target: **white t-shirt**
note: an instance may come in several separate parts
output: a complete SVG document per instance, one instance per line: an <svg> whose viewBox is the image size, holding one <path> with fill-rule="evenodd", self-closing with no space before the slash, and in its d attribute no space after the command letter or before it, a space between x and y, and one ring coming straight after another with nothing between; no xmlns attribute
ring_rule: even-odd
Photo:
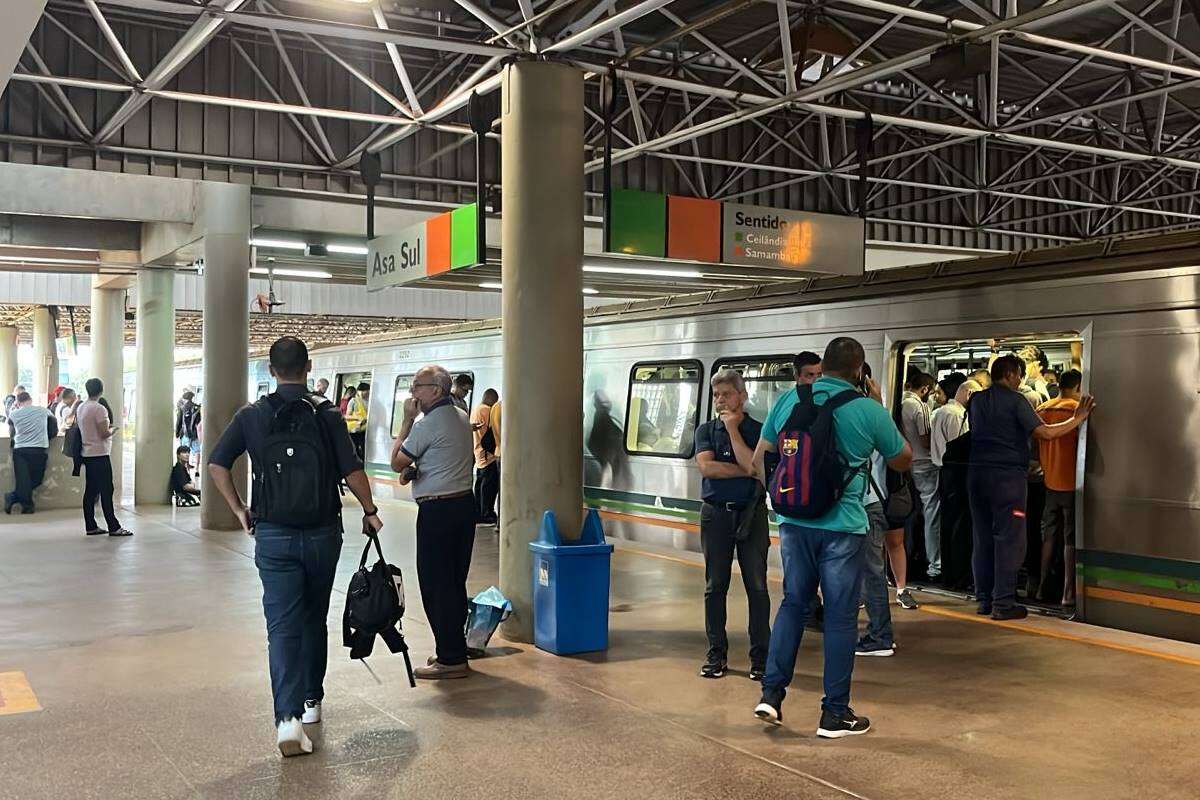
<svg viewBox="0 0 1200 800"><path fill-rule="evenodd" d="M930 447L927 443L930 432L930 414L928 405L924 402L914 393L905 391L901 408L901 432L911 447L913 455L912 460L914 466L930 465L931 461Z"/></svg>
<svg viewBox="0 0 1200 800"><path fill-rule="evenodd" d="M940 468L943 464L943 460L946 448L949 442L966 432L968 428L965 407L955 400L951 400L934 411L931 420L931 455L932 463Z"/></svg>

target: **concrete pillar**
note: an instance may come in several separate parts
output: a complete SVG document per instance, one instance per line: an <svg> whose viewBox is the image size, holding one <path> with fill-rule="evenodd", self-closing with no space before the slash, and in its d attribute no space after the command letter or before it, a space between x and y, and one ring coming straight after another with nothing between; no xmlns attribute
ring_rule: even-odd
<svg viewBox="0 0 1200 800"><path fill-rule="evenodd" d="M127 290L125 284L110 281L103 276L93 276L91 296L91 327L90 336L92 363L90 375L103 381L105 397L112 411L112 423L119 429L113 437L111 455L115 491L114 496L118 503L122 493L124 436L121 427L123 423L124 397L123 377L124 317ZM85 396L84 387L77 387Z"/></svg>
<svg viewBox="0 0 1200 800"><path fill-rule="evenodd" d="M137 288L137 354L136 377L137 393L134 490L136 505L163 504L168 502L167 478L173 466L174 424L174 272L169 269L144 269L139 273Z"/></svg>
<svg viewBox="0 0 1200 800"><path fill-rule="evenodd" d="M582 379L583 129L584 105L582 73L574 67L552 62L517 62L504 68L502 90L502 271L503 359L500 575L502 592L513 601L514 612L503 628L505 637L523 642L532 640L531 559L527 544L536 539L543 511L554 510L564 538L577 539L582 529Z"/></svg>
<svg viewBox="0 0 1200 800"><path fill-rule="evenodd" d="M33 342L34 354L33 385L29 387L36 405L47 405L48 395L59 383L59 367L55 339L55 325L49 307L38 307L33 314Z"/></svg>
<svg viewBox="0 0 1200 800"><path fill-rule="evenodd" d="M200 213L204 228L202 463L206 466L210 451L237 411L247 400L249 289L251 210L249 186L205 182L200 184ZM241 526L218 491L208 490L201 494L201 527L209 529L238 530ZM243 457L234 467L235 484L245 489L247 459Z"/></svg>
<svg viewBox="0 0 1200 800"><path fill-rule="evenodd" d="M12 391L18 380L18 328L10 326L0 326L0 399Z"/></svg>

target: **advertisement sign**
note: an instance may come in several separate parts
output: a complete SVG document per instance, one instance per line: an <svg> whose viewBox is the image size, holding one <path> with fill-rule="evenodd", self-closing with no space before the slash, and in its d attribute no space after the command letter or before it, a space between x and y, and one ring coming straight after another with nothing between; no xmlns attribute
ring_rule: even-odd
<svg viewBox="0 0 1200 800"><path fill-rule="evenodd" d="M62 359L75 357L77 354L77 338L74 334L65 336L55 338L56 351L58 358Z"/></svg>
<svg viewBox="0 0 1200 800"><path fill-rule="evenodd" d="M725 203L722 210L722 259L724 263L773 268L787 268L844 274L862 271L865 257L865 227L862 218L785 210L759 206Z"/></svg>
<svg viewBox="0 0 1200 800"><path fill-rule="evenodd" d="M403 284L426 277L428 264L427 223L422 222L401 232L376 238L368 242L367 281L367 291L374 291Z"/></svg>

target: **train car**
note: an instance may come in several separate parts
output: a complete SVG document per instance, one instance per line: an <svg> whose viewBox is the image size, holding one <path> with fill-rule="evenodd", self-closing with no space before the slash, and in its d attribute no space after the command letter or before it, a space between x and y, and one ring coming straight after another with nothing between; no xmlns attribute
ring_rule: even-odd
<svg viewBox="0 0 1200 800"><path fill-rule="evenodd" d="M919 271L867 292L868 279L813 298L797 291L701 298L685 304L632 304L620 313L590 314L585 331L584 419L586 504L603 511L609 536L686 550L699 551L698 521L700 477L691 455L694 426L713 413L707 379L722 366L737 369L747 378L751 414L761 419L776 396L792 387L791 356L801 350L821 351L832 336L851 335L860 339L892 410L898 410L904 371L910 363L935 372L985 365L991 351L1039 343L1057 369L1076 366L1083 371L1085 392L1098 397L1098 411L1080 435L1077 504L1077 618L1097 624L1200 642L1200 518L1197 394L1200 389L1200 267L1153 269L1153 254L1143 253L1135 268L1027 265L983 281L971 266ZM364 380L373 385L366 456L368 470L386 494L406 498L386 463L414 372L429 362L474 375L476 395L489 386L503 392L499 325L474 323L461 329L314 351L314 378L329 378L334 393Z"/></svg>

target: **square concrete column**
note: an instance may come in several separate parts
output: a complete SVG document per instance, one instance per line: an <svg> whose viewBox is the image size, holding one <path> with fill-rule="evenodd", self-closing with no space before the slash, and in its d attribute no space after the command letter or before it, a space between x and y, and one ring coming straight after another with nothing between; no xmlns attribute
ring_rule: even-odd
<svg viewBox="0 0 1200 800"><path fill-rule="evenodd" d="M136 378L137 394L134 487L135 504L140 505L169 503L168 478L174 463L174 344L175 329L174 300L174 272L170 269L144 269L139 272L137 286L137 353Z"/></svg>
<svg viewBox="0 0 1200 800"><path fill-rule="evenodd" d="M10 326L0 326L0 399L12 391L18 380L18 328Z"/></svg>
<svg viewBox="0 0 1200 800"><path fill-rule="evenodd" d="M583 146L584 99L582 71L561 63L525 61L509 65L504 69L502 89L502 246L503 382L501 440L501 486L500 573L502 591L513 602L514 612L504 626L504 636L520 641L532 640L532 559L527 544L536 539L543 512L554 510L564 538L579 538L582 521L582 448L583 309L582 280L584 175Z"/></svg>
<svg viewBox="0 0 1200 800"><path fill-rule="evenodd" d="M49 308L39 307L33 311L33 342L34 354L33 385L29 387L36 405L47 405L48 395L59 383L59 367L55 339L55 324Z"/></svg>
<svg viewBox="0 0 1200 800"><path fill-rule="evenodd" d="M90 336L92 360L91 376L100 379L104 386L103 396L112 410L112 424L118 428L112 442L111 456L116 502L121 499L123 480L123 436L124 394L123 379L124 315L128 283L123 279L115 279L95 275L91 295L91 329ZM84 387L77 387L82 393Z"/></svg>
<svg viewBox="0 0 1200 800"><path fill-rule="evenodd" d="M251 218L250 189L245 185L205 182L200 184L199 222L204 228L203 325L202 465L206 470L209 453L235 414L247 401L250 248ZM222 496L215 490L202 491L200 516L202 528L236 531L240 526ZM247 458L243 457L237 463L233 472L235 484L245 489Z"/></svg>

